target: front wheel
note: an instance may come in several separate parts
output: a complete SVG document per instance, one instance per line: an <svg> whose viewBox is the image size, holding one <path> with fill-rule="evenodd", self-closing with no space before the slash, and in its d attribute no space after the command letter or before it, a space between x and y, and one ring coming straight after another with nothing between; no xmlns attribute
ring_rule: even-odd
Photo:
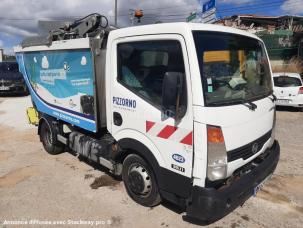
<svg viewBox="0 0 303 228"><path fill-rule="evenodd" d="M54 134L54 130L52 127L51 123L46 123L48 122L44 121L41 123L40 136L40 140L42 143L44 148L48 153L52 155L56 155L62 153L64 150L64 145L57 141L56 139L56 135Z"/></svg>
<svg viewBox="0 0 303 228"><path fill-rule="evenodd" d="M123 167L122 176L124 183L126 189L130 197L136 202L144 206L150 207L158 205L161 201L161 199L156 181L155 176L150 166L139 156L135 154L132 154L127 156L123 163Z"/></svg>

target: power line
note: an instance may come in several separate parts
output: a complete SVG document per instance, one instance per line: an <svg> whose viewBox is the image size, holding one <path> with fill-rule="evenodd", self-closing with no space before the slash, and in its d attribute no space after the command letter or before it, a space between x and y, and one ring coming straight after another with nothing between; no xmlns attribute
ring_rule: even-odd
<svg viewBox="0 0 303 228"><path fill-rule="evenodd" d="M237 10L241 11L245 11L254 10L254 14L256 12L264 12L264 8L269 9L278 6L284 2L285 1L278 0L280 1L274 1L263 3L259 3L251 4L244 6L233 7L217 8L217 12L220 13L226 12L225 13L231 12ZM145 19L150 20L155 19L151 16L157 17L160 19L158 20L169 21L174 21L181 20L185 21L186 19L186 17L179 17L185 15L187 15L187 17L190 13L186 14L173 14L169 15L149 14L147 15L151 15L147 19L145 15ZM296 6L302 2L299 0L300 1L295 1L291 3L287 4L290 6Z"/></svg>
<svg viewBox="0 0 303 228"><path fill-rule="evenodd" d="M40 18L24 18L26 19L18 18L10 18L0 17L0 20L14 20L19 21L17 20L32 21L44 19L68 19L81 18L84 16L72 16L70 17L58 17ZM187 4L178 4L180 5L169 6L158 8L148 8L144 9L144 11L148 11L161 10L161 11L169 9L178 8L191 7L193 10L194 8L195 7ZM119 18L121 16L129 16L129 14L118 14ZM126 12L129 10L125 10L121 12ZM115 17L113 16L106 16L109 17Z"/></svg>
<svg viewBox="0 0 303 228"><path fill-rule="evenodd" d="M190 7L194 9L194 8L198 6L197 4L196 6L185 4L179 4L181 5L177 5L169 7L153 8L143 8L144 12L145 11L162 10L161 11L168 9L186 7ZM264 3L254 3L256 4L249 3L245 6L235 7L226 7L222 8L222 10L229 9L235 9L243 7L249 7L255 5L265 5L275 3L282 3L285 1L283 0L277 0L279 1L275 1ZM125 12L124 10L123 12Z"/></svg>
<svg viewBox="0 0 303 228"><path fill-rule="evenodd" d="M224 8L224 10L218 9L217 10L218 13L229 12L231 12L237 9L238 10L243 11L254 10L254 12L260 12L264 11L264 8L272 8L277 6L278 2L276 0L275 2L259 4L257 7L257 5L253 6L252 5L248 6L236 7ZM300 1L296 1L287 5L296 6L302 2ZM169 15L172 16L181 16L185 14L176 14L174 15ZM187 15L189 15L188 13ZM165 14L164 16L166 16Z"/></svg>
<svg viewBox="0 0 303 228"><path fill-rule="evenodd" d="M278 6L282 3L281 2L271 3L267 2L269 3L262 3L254 5L238 7L231 8L219 9L221 8L216 9L221 12L229 12L237 10L243 10L252 9L256 9L256 8L258 9L262 7L263 8L270 8ZM302 1L292 1L294 2L287 4L290 5L296 5L300 3L302 4Z"/></svg>
<svg viewBox="0 0 303 228"><path fill-rule="evenodd" d="M144 11L150 11L159 10L163 10L177 8L189 7L193 7L193 6L186 4L181 4L177 5L165 7L153 8L145 8Z"/></svg>
<svg viewBox="0 0 303 228"><path fill-rule="evenodd" d="M227 12L231 12L235 10L239 10L244 11L256 9L259 11L261 11L257 9L264 8L272 8L282 3L284 1L278 0L280 1L275 1L271 2L254 4L250 4L247 6L234 7L224 8L217 8L217 12L220 13ZM186 14L145 14L145 16L143 17L150 16L180 16L189 15L190 13L190 12ZM301 0L293 2L290 4L288 5L296 6L296 5L301 3Z"/></svg>
<svg viewBox="0 0 303 228"><path fill-rule="evenodd" d="M233 7L219 8L217 10L218 13L225 13L232 12L236 10L243 11L254 10L254 12L258 12L263 11L264 8L272 8L277 6L283 2L284 1L278 0L280 1L275 1L263 3L255 4L250 4L246 6ZM56 17L34 18L14 18L0 17L0 20L15 21L37 21L43 19L50 20L54 19L61 20L73 20L78 18L82 18L82 16L72 16L68 17ZM149 14L149 13L145 14L143 18L151 19L154 17L161 17L161 19L166 19L165 16L168 19L179 19L181 15L182 16L188 16L191 12L191 11L187 13L177 14L152 14L154 13ZM296 6L302 2L302 0L298 0L296 1L292 1L294 2L287 4L290 6ZM131 15L127 14L118 14L119 17L128 17ZM148 10L152 10L161 9L163 8L155 8L151 9L146 9ZM170 8L174 8L179 6L174 6L172 7L168 7L165 9ZM115 17L110 15L109 15L106 17Z"/></svg>
<svg viewBox="0 0 303 228"><path fill-rule="evenodd" d="M72 17L53 17L37 18L12 18L0 17L0 20L17 21L30 21L47 20L55 19L60 20L70 20L68 19L72 20L80 18L82 18L82 16L74 16L76 17L70 16Z"/></svg>
<svg viewBox="0 0 303 228"><path fill-rule="evenodd" d="M259 6L263 5L274 4L278 3L280 4L284 2L284 0L275 0L273 1L268 1L264 3L264 2L262 3L258 2L252 3L252 2L241 6L227 7L216 7L219 8L222 10L236 9L244 7L249 7L258 5Z"/></svg>

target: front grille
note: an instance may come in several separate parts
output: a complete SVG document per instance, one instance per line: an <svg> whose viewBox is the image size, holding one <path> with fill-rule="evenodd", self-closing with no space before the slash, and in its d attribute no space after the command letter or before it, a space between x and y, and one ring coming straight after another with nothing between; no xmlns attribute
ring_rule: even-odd
<svg viewBox="0 0 303 228"><path fill-rule="evenodd" d="M11 80L0 80L0 86L11 86L13 83Z"/></svg>
<svg viewBox="0 0 303 228"><path fill-rule="evenodd" d="M8 81L6 82L5 83L4 81L3 86L10 86L14 83Z"/></svg>
<svg viewBox="0 0 303 228"><path fill-rule="evenodd" d="M270 139L271 135L271 131L269 131L269 132L252 142L241 147L227 152L227 158L228 162L229 162L242 158L245 160L250 157L254 155L256 152L260 151L264 144ZM253 149L254 145L256 147L257 144L257 151Z"/></svg>

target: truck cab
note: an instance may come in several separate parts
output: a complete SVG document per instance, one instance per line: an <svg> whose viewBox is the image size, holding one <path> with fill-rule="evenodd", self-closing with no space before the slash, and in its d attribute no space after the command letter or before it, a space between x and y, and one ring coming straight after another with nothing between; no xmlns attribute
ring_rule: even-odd
<svg viewBox="0 0 303 228"><path fill-rule="evenodd" d="M222 218L258 191L264 182L274 171L279 159L280 149L275 137L275 99L273 95L271 69L264 44L258 37L240 30L215 25L184 23L170 23L123 28L107 31L105 36L85 37L73 40L58 40L47 46L16 48L19 65L29 87L39 119L38 133L46 151L52 154L58 154L67 147L105 166L116 175L121 175L128 193L133 200L142 205L151 207L160 203L163 198L180 206L186 213L185 218L192 221L197 220L210 223ZM75 103L68 97L61 100L43 96L51 93L50 86L56 87L56 93L60 95L60 88L78 87L80 83L68 85L67 79L76 82L85 82L90 85L90 92L74 95L72 99L81 99ZM92 74L95 78L87 79L79 78L72 80L72 75L85 56L85 71L79 71L73 75ZM44 58L49 59L48 68L56 62L56 69L41 69L34 64L42 62ZM39 96L41 71L48 83ZM58 107L60 103L74 106ZM81 103L81 109L77 110L77 103ZM72 53L76 54L72 57L66 57ZM58 74L55 78L49 73ZM33 77L36 83L30 82Z"/></svg>
<svg viewBox="0 0 303 228"><path fill-rule="evenodd" d="M159 166L157 178L162 194L174 200L186 199L190 214L208 220L220 216L251 195L259 182L272 173L279 157L279 146L274 140L275 107L272 89L271 71L265 47L262 41L255 36L236 29L212 25L184 23L141 26L116 30L109 34L107 47L106 82L108 107L107 112L109 130L116 140L121 141L123 145L142 145L142 153L152 153ZM264 162L271 163L261 168ZM252 174L259 172L258 177ZM261 157L265 159L258 163ZM248 183L243 185L242 180Z"/></svg>

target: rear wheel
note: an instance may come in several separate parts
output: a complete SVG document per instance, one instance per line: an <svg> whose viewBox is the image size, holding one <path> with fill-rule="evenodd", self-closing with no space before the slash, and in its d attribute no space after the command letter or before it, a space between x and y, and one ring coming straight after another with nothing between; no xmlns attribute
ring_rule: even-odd
<svg viewBox="0 0 303 228"><path fill-rule="evenodd" d="M45 121L44 120L41 124L40 135L40 140L42 143L45 150L50 154L54 155L62 153L64 150L64 145L57 141L56 136L54 133L54 131L53 126Z"/></svg>
<svg viewBox="0 0 303 228"><path fill-rule="evenodd" d="M144 206L150 207L158 205L161 201L161 199L156 181L155 176L150 166L139 156L135 154L132 154L127 156L123 163L123 167L122 176L126 189L130 197L136 202Z"/></svg>

